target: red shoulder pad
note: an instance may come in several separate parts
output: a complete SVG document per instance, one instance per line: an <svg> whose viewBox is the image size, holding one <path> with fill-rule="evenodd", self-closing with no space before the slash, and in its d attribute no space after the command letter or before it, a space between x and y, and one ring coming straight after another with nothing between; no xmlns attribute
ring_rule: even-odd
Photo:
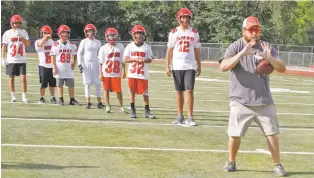
<svg viewBox="0 0 314 178"><path fill-rule="evenodd" d="M194 33L198 33L198 29L197 28L193 28L192 30Z"/></svg>
<svg viewBox="0 0 314 178"><path fill-rule="evenodd" d="M172 30L171 28L171 33L175 33L177 30L177 28L173 28Z"/></svg>
<svg viewBox="0 0 314 178"><path fill-rule="evenodd" d="M54 46L58 46L59 45L58 41L55 41L54 44Z"/></svg>

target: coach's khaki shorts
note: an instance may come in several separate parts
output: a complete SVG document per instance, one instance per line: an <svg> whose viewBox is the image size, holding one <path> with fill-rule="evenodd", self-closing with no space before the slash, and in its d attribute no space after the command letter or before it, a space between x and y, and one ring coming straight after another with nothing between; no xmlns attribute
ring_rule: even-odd
<svg viewBox="0 0 314 178"><path fill-rule="evenodd" d="M257 123L266 136L280 133L276 113L276 108L275 104L271 104L259 106L246 106L241 104L236 101L230 101L230 111L228 131L227 131L229 136L244 136L248 128L251 124L253 120Z"/></svg>

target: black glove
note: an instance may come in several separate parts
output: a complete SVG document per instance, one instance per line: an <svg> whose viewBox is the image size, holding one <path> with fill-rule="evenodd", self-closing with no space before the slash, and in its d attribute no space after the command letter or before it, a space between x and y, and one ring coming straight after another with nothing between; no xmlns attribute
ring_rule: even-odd
<svg viewBox="0 0 314 178"><path fill-rule="evenodd" d="M78 66L80 73L83 73L83 69L82 65L78 65Z"/></svg>

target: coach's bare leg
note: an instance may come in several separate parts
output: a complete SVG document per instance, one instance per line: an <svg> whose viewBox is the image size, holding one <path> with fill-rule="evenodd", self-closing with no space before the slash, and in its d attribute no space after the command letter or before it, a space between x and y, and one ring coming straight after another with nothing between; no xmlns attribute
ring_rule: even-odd
<svg viewBox="0 0 314 178"><path fill-rule="evenodd" d="M193 116L193 112L194 100L193 90L186 90L186 97L187 111L188 117L192 117Z"/></svg>
<svg viewBox="0 0 314 178"><path fill-rule="evenodd" d="M27 91L27 84L26 75L20 75L21 85L21 87L22 93L26 93Z"/></svg>
<svg viewBox="0 0 314 178"><path fill-rule="evenodd" d="M109 102L109 90L104 90L104 94L105 102L106 105L110 105Z"/></svg>
<svg viewBox="0 0 314 178"><path fill-rule="evenodd" d="M229 146L228 144L229 150L229 161L234 161L236 160L236 156L238 152L240 146L241 138L242 137L234 137L230 136L229 139Z"/></svg>
<svg viewBox="0 0 314 178"><path fill-rule="evenodd" d="M144 103L145 105L149 105L149 96L147 95L143 95Z"/></svg>
<svg viewBox="0 0 314 178"><path fill-rule="evenodd" d="M279 141L278 135L276 134L268 136L267 137L268 147L272 155L273 160L275 164L279 164L280 162Z"/></svg>
<svg viewBox="0 0 314 178"><path fill-rule="evenodd" d="M74 87L72 88L68 88L68 93L69 91L70 98L74 98L74 91L75 93Z"/></svg>
<svg viewBox="0 0 314 178"><path fill-rule="evenodd" d="M15 92L15 83L14 85L15 76L9 76L9 88L10 92Z"/></svg>
<svg viewBox="0 0 314 178"><path fill-rule="evenodd" d="M176 93L176 97L177 109L178 115L182 116L183 114L183 110L184 100L183 91L178 91L177 89Z"/></svg>
<svg viewBox="0 0 314 178"><path fill-rule="evenodd" d="M117 93L117 98L119 103L122 108L123 104L123 97L122 92L117 92L116 95Z"/></svg>
<svg viewBox="0 0 314 178"><path fill-rule="evenodd" d="M58 86L59 93L59 97L63 97L63 86L59 87Z"/></svg>
<svg viewBox="0 0 314 178"><path fill-rule="evenodd" d="M49 89L51 96L55 96L55 87L49 87Z"/></svg>

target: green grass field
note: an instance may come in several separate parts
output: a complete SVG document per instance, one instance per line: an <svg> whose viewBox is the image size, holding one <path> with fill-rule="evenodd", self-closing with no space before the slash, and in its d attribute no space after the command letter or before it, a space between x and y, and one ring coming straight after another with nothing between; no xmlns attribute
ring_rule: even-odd
<svg viewBox="0 0 314 178"><path fill-rule="evenodd" d="M157 120L148 120L144 118L143 101L141 96L137 96L136 104L138 118L133 121L128 115L119 114L115 93L111 94L112 113L108 114L94 107L87 111L84 106L61 106L46 104L37 104L39 97L39 89L37 59L29 58L27 63L28 83L28 98L33 102L29 104L17 103L10 103L10 94L8 90L7 77L2 70L2 89L1 93L2 119L2 177L91 177L95 178L130 177L173 177L177 178L214 177L273 177L273 163L270 155L257 151L256 149L268 150L265 138L260 130L253 124L243 139L237 161L237 173L227 173L220 171L228 158L227 147L227 130L229 110L228 95L228 72L224 73L215 68L203 67L201 76L197 78L195 92L195 111L194 118L200 126L194 127L186 127L171 125L176 116L175 92L172 78L166 77L163 63L154 63L149 66L150 74L149 87L151 111L157 116ZM278 117L281 128L280 140L282 155L282 162L291 177L314 177L313 161L314 157L314 78L275 74L271 78L271 86L278 113ZM76 98L79 102L84 103L84 87L82 83L82 77L75 68ZM128 95L127 80L123 79L124 105L128 106ZM16 91L20 92L20 81L16 80ZM21 102L21 94L17 93L17 99ZM95 90L93 85L91 94L95 95ZM69 97L65 94L65 101L69 102ZM286 89L285 92L278 92L279 89ZM51 97L47 92L46 101ZM96 97L91 99L96 104Z"/></svg>

